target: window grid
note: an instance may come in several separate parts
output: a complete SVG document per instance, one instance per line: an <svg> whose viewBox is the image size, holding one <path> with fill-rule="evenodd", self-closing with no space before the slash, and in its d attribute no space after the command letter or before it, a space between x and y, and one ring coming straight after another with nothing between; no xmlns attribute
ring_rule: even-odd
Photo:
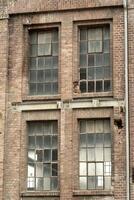
<svg viewBox="0 0 134 200"><path fill-rule="evenodd" d="M80 31L80 42L79 40L80 46L80 89L82 93L89 92L89 93L94 92L106 92L111 90L111 77L110 56L110 30L109 26L103 26L105 27L93 28L81 28Z"/></svg>
<svg viewBox="0 0 134 200"><path fill-rule="evenodd" d="M57 131L57 122L55 121L46 121L44 122L28 122L28 175L27 186L28 190L57 190L58 186L58 144L57 139L58 141Z"/></svg>
<svg viewBox="0 0 134 200"><path fill-rule="evenodd" d="M58 31L59 30L56 29L49 31L34 31L30 32L30 48L29 67L29 91L31 95L48 95L57 94L58 92Z"/></svg>
<svg viewBox="0 0 134 200"><path fill-rule="evenodd" d="M79 171L80 189L110 189L111 187L111 141L110 126L110 122L108 119L102 120L96 119L98 120L80 120L80 141L79 162ZM100 128L96 128L99 127L100 125Z"/></svg>

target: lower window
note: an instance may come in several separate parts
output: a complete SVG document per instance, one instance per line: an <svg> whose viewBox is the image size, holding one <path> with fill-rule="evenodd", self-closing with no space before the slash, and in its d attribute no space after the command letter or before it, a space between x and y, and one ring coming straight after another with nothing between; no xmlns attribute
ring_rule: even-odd
<svg viewBox="0 0 134 200"><path fill-rule="evenodd" d="M110 124L110 120L108 119L97 119L93 120L80 120L80 135L79 156L79 179L80 189L110 189L111 187L111 137Z"/></svg>
<svg viewBox="0 0 134 200"><path fill-rule="evenodd" d="M36 121L32 122L28 122L28 171L27 186L28 190L57 190L58 186L58 141L57 143L58 137L58 128L57 121Z"/></svg>

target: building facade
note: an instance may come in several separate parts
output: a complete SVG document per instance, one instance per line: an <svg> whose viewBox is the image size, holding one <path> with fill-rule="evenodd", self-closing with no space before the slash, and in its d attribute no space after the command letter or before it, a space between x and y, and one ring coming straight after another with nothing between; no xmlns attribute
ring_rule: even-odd
<svg viewBox="0 0 134 200"><path fill-rule="evenodd" d="M1 43L0 58L0 96L0 199L7 200L123 200L134 199L134 167L133 125L134 117L133 94L134 70L133 63L134 45L133 41L134 33L134 4L132 0L129 0L127 12L128 16L127 20L125 21L124 1L120 0L73 0L42 0L38 1L34 0L9 0L5 1L0 0L0 39ZM128 70L129 98L129 126L126 128L126 111L127 109L125 101L126 75L125 66ZM128 155L127 152L126 141L130 142ZM125 45L128 44L128 52L126 52ZM127 25L128 38L125 31Z"/></svg>

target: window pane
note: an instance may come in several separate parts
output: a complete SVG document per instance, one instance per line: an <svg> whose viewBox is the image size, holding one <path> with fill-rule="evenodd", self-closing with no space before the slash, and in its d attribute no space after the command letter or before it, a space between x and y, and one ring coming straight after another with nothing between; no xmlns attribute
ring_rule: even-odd
<svg viewBox="0 0 134 200"><path fill-rule="evenodd" d="M95 189L95 176L91 176L89 177L88 178L88 189Z"/></svg>
<svg viewBox="0 0 134 200"><path fill-rule="evenodd" d="M95 145L95 134L94 133L92 134L88 134L87 142L87 146L90 147L94 147Z"/></svg>
<svg viewBox="0 0 134 200"><path fill-rule="evenodd" d="M92 68L88 68L88 80L93 80L95 77L95 71L93 67Z"/></svg>
<svg viewBox="0 0 134 200"><path fill-rule="evenodd" d="M38 47L38 54L39 56L44 55L51 55L51 43L48 43L44 44L39 44Z"/></svg>
<svg viewBox="0 0 134 200"><path fill-rule="evenodd" d="M103 67L98 67L94 68L96 69L96 79L103 79L104 77ZM102 83L102 82L101 81L101 83ZM97 87L97 86L96 85L96 87ZM101 87L102 89L102 86Z"/></svg>
<svg viewBox="0 0 134 200"><path fill-rule="evenodd" d="M57 94L58 92L58 83L56 82L55 81L52 85L52 92L53 94Z"/></svg>
<svg viewBox="0 0 134 200"><path fill-rule="evenodd" d="M41 94L39 95L43 94L44 90L43 83L38 83L37 86L37 94Z"/></svg>
<svg viewBox="0 0 134 200"><path fill-rule="evenodd" d="M44 178L44 188L42 189L46 190L50 190L50 178Z"/></svg>
<svg viewBox="0 0 134 200"><path fill-rule="evenodd" d="M100 92L103 91L103 85L102 81L96 81L96 92Z"/></svg>
<svg viewBox="0 0 134 200"><path fill-rule="evenodd" d="M80 147L86 147L86 134L80 134Z"/></svg>
<svg viewBox="0 0 134 200"><path fill-rule="evenodd" d="M111 147L111 134L109 133L105 134L104 135L104 146L107 147Z"/></svg>
<svg viewBox="0 0 134 200"><path fill-rule="evenodd" d="M29 139L29 148L35 148L35 137L34 136L30 136Z"/></svg>
<svg viewBox="0 0 134 200"><path fill-rule="evenodd" d="M58 174L58 165L56 164L52 164L52 176L57 176Z"/></svg>
<svg viewBox="0 0 134 200"><path fill-rule="evenodd" d="M49 149L45 150L44 151L44 160L45 162L48 161L50 162L51 160L51 150L47 150Z"/></svg>
<svg viewBox="0 0 134 200"><path fill-rule="evenodd" d="M95 56L90 54L88 56L88 66L94 66L95 64Z"/></svg>
<svg viewBox="0 0 134 200"><path fill-rule="evenodd" d="M28 177L34 177L35 175L35 164L33 163L29 163L28 166Z"/></svg>
<svg viewBox="0 0 134 200"><path fill-rule="evenodd" d="M43 82L44 80L44 71L42 70L38 70L37 77L37 81L39 82Z"/></svg>
<svg viewBox="0 0 134 200"><path fill-rule="evenodd" d="M36 69L37 65L37 61L36 60L38 59L34 58L30 58L30 69Z"/></svg>
<svg viewBox="0 0 134 200"><path fill-rule="evenodd" d="M57 69L53 69L51 72L51 77L52 75L51 79L52 77L52 81L58 81L58 70Z"/></svg>
<svg viewBox="0 0 134 200"><path fill-rule="evenodd" d="M36 161L38 162L42 162L43 160L43 151L41 150L36 150Z"/></svg>
<svg viewBox="0 0 134 200"><path fill-rule="evenodd" d="M87 164L86 163L82 163L81 161L80 166L80 175L82 176L87 174Z"/></svg>
<svg viewBox="0 0 134 200"><path fill-rule="evenodd" d="M44 177L50 177L51 175L51 164L44 164Z"/></svg>
<svg viewBox="0 0 134 200"><path fill-rule="evenodd" d="M82 93L86 92L86 81L82 82L80 82L80 90Z"/></svg>
<svg viewBox="0 0 134 200"><path fill-rule="evenodd" d="M84 41L80 43L80 53L83 54L87 53L87 41Z"/></svg>
<svg viewBox="0 0 134 200"><path fill-rule="evenodd" d="M36 189L39 190L43 190L43 178L36 178Z"/></svg>
<svg viewBox="0 0 134 200"><path fill-rule="evenodd" d="M88 92L94 92L94 81L90 81L89 83L88 81Z"/></svg>
<svg viewBox="0 0 134 200"><path fill-rule="evenodd" d="M104 67L104 78L108 78L109 80L110 76L110 67Z"/></svg>
<svg viewBox="0 0 134 200"><path fill-rule="evenodd" d="M87 150L88 157L88 161L95 161L95 149L93 148L91 148Z"/></svg>
<svg viewBox="0 0 134 200"><path fill-rule="evenodd" d="M88 176L95 176L95 163L88 163Z"/></svg>
<svg viewBox="0 0 134 200"><path fill-rule="evenodd" d="M104 40L104 51L105 53L109 53L110 49L110 41L108 40Z"/></svg>
<svg viewBox="0 0 134 200"><path fill-rule="evenodd" d="M104 157L105 161L111 161L111 148L105 148L104 151Z"/></svg>
<svg viewBox="0 0 134 200"><path fill-rule="evenodd" d="M51 148L51 136L44 136L44 148Z"/></svg>
<svg viewBox="0 0 134 200"><path fill-rule="evenodd" d="M111 177L105 177L105 189L108 189L106 190L111 189Z"/></svg>
<svg viewBox="0 0 134 200"><path fill-rule="evenodd" d="M103 147L104 140L103 135L101 132L100 134L96 134L96 147Z"/></svg>
<svg viewBox="0 0 134 200"><path fill-rule="evenodd" d="M103 163L96 163L96 175L101 176L99 175L103 175Z"/></svg>
<svg viewBox="0 0 134 200"><path fill-rule="evenodd" d="M80 189L87 189L87 177L80 177Z"/></svg>
<svg viewBox="0 0 134 200"><path fill-rule="evenodd" d="M80 161L86 161L86 149L80 149Z"/></svg>
<svg viewBox="0 0 134 200"><path fill-rule="evenodd" d="M104 39L110 39L110 27L107 26L107 27L102 28L104 29Z"/></svg>
<svg viewBox="0 0 134 200"><path fill-rule="evenodd" d="M80 65L82 68L82 66L86 67L87 65L87 55L83 54L84 55L80 55Z"/></svg>
<svg viewBox="0 0 134 200"><path fill-rule="evenodd" d="M37 136L36 139L36 148L43 148L43 137L41 136Z"/></svg>
<svg viewBox="0 0 134 200"><path fill-rule="evenodd" d="M104 162L104 175L107 176L111 176L111 162Z"/></svg>
<svg viewBox="0 0 134 200"><path fill-rule="evenodd" d="M53 64L53 57L46 57L45 60L45 67L48 68L52 68Z"/></svg>
<svg viewBox="0 0 134 200"><path fill-rule="evenodd" d="M28 178L27 180L27 184L28 190L34 190L35 184L35 178Z"/></svg>
<svg viewBox="0 0 134 200"><path fill-rule="evenodd" d="M103 120L96 120L95 123L95 132L98 133L103 133Z"/></svg>
<svg viewBox="0 0 134 200"><path fill-rule="evenodd" d="M103 177L101 176L97 176L96 179L96 188L101 189L103 188Z"/></svg>
<svg viewBox="0 0 134 200"><path fill-rule="evenodd" d="M52 161L57 161L58 159L57 149L53 149L55 150L52 150Z"/></svg>
<svg viewBox="0 0 134 200"><path fill-rule="evenodd" d="M52 77L51 70L45 70L45 81L48 82L46 81L51 81L52 79Z"/></svg>
<svg viewBox="0 0 134 200"><path fill-rule="evenodd" d="M81 68L80 71L80 80L85 79L86 79L86 68Z"/></svg>
<svg viewBox="0 0 134 200"><path fill-rule="evenodd" d="M35 45L30 45L30 56L33 57L37 56L37 45L33 44Z"/></svg>
<svg viewBox="0 0 134 200"><path fill-rule="evenodd" d="M51 190L57 190L58 185L58 181L57 177L52 177L51 180Z"/></svg>
<svg viewBox="0 0 134 200"><path fill-rule="evenodd" d="M108 53L104 53L104 65L109 66L110 62L110 54Z"/></svg>
<svg viewBox="0 0 134 200"><path fill-rule="evenodd" d="M96 161L103 161L103 148L96 148L95 151L95 155Z"/></svg>
<svg viewBox="0 0 134 200"><path fill-rule="evenodd" d="M36 70L30 70L30 82L36 82L36 78L37 80L36 75Z"/></svg>
<svg viewBox="0 0 134 200"><path fill-rule="evenodd" d="M94 120L87 120L86 123L87 121L86 126L86 132L89 133L94 133L95 130L94 127L95 129L94 124Z"/></svg>
<svg viewBox="0 0 134 200"><path fill-rule="evenodd" d="M111 81L109 80L105 80L104 83L104 91L110 91L111 89Z"/></svg>
<svg viewBox="0 0 134 200"><path fill-rule="evenodd" d="M58 139L57 136L52 136L52 148L57 148L58 144L58 140L57 142Z"/></svg>
<svg viewBox="0 0 134 200"><path fill-rule="evenodd" d="M87 29L81 29L80 34L80 40L87 40Z"/></svg>
<svg viewBox="0 0 134 200"><path fill-rule="evenodd" d="M36 166L36 177L43 177L43 164L41 163L37 163Z"/></svg>
<svg viewBox="0 0 134 200"><path fill-rule="evenodd" d="M38 42L39 44L43 44L46 43L51 42L51 34L52 33L48 32L43 33L45 32L39 32L38 35Z"/></svg>
<svg viewBox="0 0 134 200"><path fill-rule="evenodd" d="M80 120L80 133L86 133L86 120Z"/></svg>
<svg viewBox="0 0 134 200"><path fill-rule="evenodd" d="M37 33L35 31L34 33L30 33L30 44L37 44Z"/></svg>
<svg viewBox="0 0 134 200"><path fill-rule="evenodd" d="M52 55L58 55L58 50L59 46L58 48L58 43L53 43L52 46Z"/></svg>
<svg viewBox="0 0 134 200"><path fill-rule="evenodd" d="M44 83L45 93L46 94L51 94L52 89L51 88L51 83L46 83L45 85Z"/></svg>
<svg viewBox="0 0 134 200"><path fill-rule="evenodd" d="M58 31L56 30L52 32L52 42L57 42L58 40Z"/></svg>
<svg viewBox="0 0 134 200"><path fill-rule="evenodd" d="M53 56L52 61L52 65L53 67L57 67L58 65L58 56Z"/></svg>
<svg viewBox="0 0 134 200"><path fill-rule="evenodd" d="M95 65L98 66L102 66L103 64L103 54L96 54L95 59Z"/></svg>
<svg viewBox="0 0 134 200"><path fill-rule="evenodd" d="M45 68L45 57L38 57L38 68Z"/></svg>
<svg viewBox="0 0 134 200"><path fill-rule="evenodd" d="M29 150L28 153L28 162L34 162L35 160L35 151L33 150Z"/></svg>

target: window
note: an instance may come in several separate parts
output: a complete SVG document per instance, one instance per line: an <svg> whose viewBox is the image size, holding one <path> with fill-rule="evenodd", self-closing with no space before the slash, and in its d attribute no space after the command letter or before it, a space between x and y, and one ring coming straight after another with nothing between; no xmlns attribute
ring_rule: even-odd
<svg viewBox="0 0 134 200"><path fill-rule="evenodd" d="M58 141L57 131L58 133L57 121L49 121L39 122L35 121L33 122L28 122L28 175L27 186L28 190L57 190L58 186L58 150L57 145L58 147L57 139Z"/></svg>
<svg viewBox="0 0 134 200"><path fill-rule="evenodd" d="M99 120L101 119L98 119L94 120L80 120L80 135L79 156L79 177L80 189L110 189L111 187L111 140L110 125L110 121L109 119Z"/></svg>
<svg viewBox="0 0 134 200"><path fill-rule="evenodd" d="M106 92L111 90L111 77L110 56L110 27L108 26L103 26L105 27L91 28L81 28L80 31L80 89L82 93L89 92L89 93L94 92Z"/></svg>
<svg viewBox="0 0 134 200"><path fill-rule="evenodd" d="M29 77L29 91L30 95L53 95L58 93L58 31L59 30L55 29L54 30L38 31L31 31L30 34L30 52Z"/></svg>

